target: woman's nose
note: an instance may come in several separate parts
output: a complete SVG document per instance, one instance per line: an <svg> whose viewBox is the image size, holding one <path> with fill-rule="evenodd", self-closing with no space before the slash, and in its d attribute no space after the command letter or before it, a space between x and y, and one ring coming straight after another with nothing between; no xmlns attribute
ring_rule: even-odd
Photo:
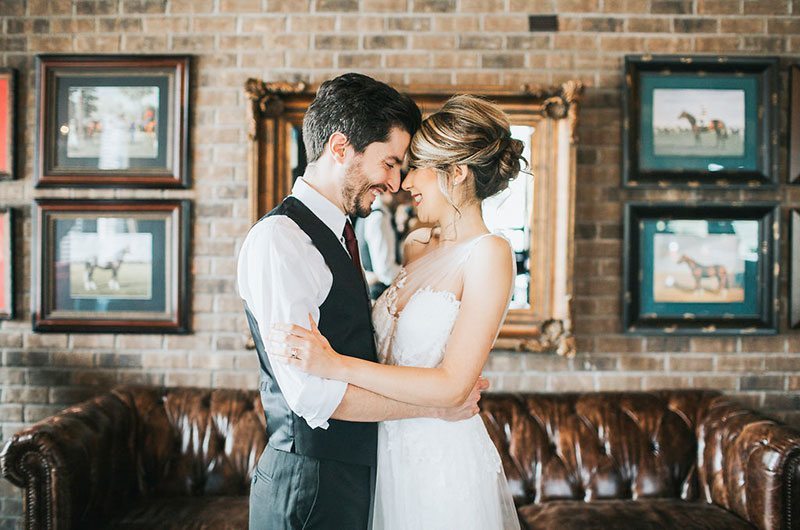
<svg viewBox="0 0 800 530"><path fill-rule="evenodd" d="M409 191L412 185L412 175L413 171L409 170L401 181L400 188L406 191Z"/></svg>

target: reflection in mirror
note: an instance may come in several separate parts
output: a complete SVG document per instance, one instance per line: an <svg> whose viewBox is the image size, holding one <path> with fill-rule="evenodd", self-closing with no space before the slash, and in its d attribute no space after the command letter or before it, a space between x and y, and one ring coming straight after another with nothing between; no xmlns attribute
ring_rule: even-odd
<svg viewBox="0 0 800 530"><path fill-rule="evenodd" d="M307 160L303 142L302 129L302 125L289 124L290 134L289 165L293 182L298 178L304 174L307 164Z"/></svg>
<svg viewBox="0 0 800 530"><path fill-rule="evenodd" d="M534 196L533 175L523 168L518 177L512 181L507 189L500 193L483 201L483 216L488 228L494 233L500 233L510 240L515 251L517 274L510 309L529 309L531 304L531 281L530 266L532 209ZM531 161L531 142L535 127L527 126L511 125L512 137L522 141L524 145L523 156L530 165Z"/></svg>

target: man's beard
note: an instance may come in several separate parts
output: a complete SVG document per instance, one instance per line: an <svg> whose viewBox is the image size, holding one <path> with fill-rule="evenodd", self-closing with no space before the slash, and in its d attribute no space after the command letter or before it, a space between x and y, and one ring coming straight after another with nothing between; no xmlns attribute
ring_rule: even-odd
<svg viewBox="0 0 800 530"><path fill-rule="evenodd" d="M361 218L367 217L371 212L371 207L373 200L373 186L364 172L360 160L355 160L346 170L342 192L342 201L345 211L349 215L355 215ZM369 196L369 201L365 200L365 196Z"/></svg>

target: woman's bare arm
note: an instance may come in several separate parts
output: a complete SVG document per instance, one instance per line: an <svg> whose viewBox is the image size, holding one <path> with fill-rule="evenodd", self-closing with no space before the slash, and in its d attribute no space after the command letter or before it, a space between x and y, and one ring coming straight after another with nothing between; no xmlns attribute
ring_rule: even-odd
<svg viewBox="0 0 800 530"><path fill-rule="evenodd" d="M464 285L459 314L448 342L442 363L437 368L424 368L384 365L340 355L333 351L316 329L309 331L296 326L282 329L294 336L286 338L274 350L282 360L312 374L331 379L338 379L395 400L422 406L447 407L459 405L467 398L485 363L505 314L513 277L512 257L507 242L491 236L478 243L464 269ZM297 358L291 356L292 347L299 349Z"/></svg>

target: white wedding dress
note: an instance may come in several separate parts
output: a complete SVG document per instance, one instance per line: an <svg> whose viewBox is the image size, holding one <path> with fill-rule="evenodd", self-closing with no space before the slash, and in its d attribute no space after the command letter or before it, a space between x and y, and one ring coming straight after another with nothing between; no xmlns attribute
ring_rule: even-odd
<svg viewBox="0 0 800 530"><path fill-rule="evenodd" d="M425 418L381 422L379 426L377 474L373 530L518 530L519 522L498 454L479 415L467 420L456 422ZM379 360L384 364L424 367L435 367L441 363L447 342L459 312L463 277L463 267L475 245L487 234L456 245L435 248L403 268L395 281L375 303L372 314L377 340Z"/></svg>

